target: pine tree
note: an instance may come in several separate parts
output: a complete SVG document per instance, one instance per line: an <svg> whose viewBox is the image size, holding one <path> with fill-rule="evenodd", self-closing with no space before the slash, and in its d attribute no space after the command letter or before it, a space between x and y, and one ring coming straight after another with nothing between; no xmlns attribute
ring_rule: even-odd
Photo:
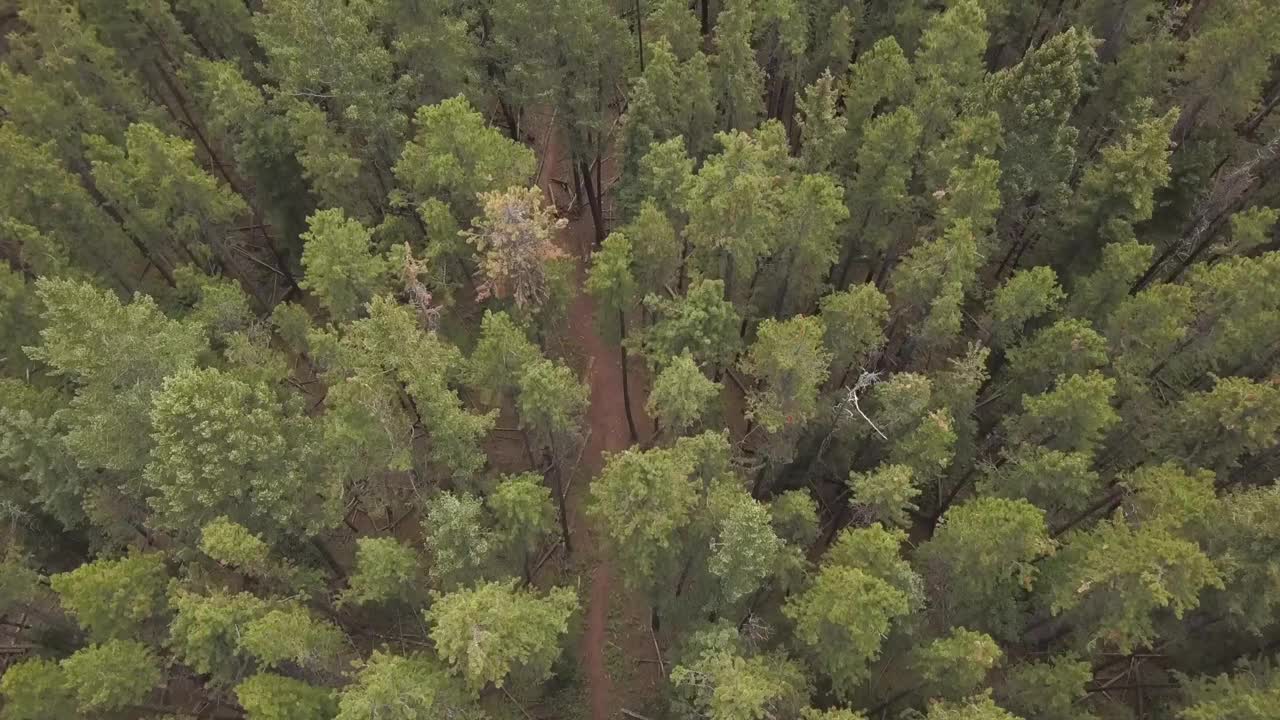
<svg viewBox="0 0 1280 720"><path fill-rule="evenodd" d="M734 300L741 291L739 278L750 278L774 248L781 230L777 179L788 163L782 128L775 123L764 126L754 137L743 132L717 134L722 151L707 160L692 182L686 202L690 222L685 231L691 243L699 267L706 276L724 279L726 299ZM745 198L753 198L751 203L741 202Z"/></svg>
<svg viewBox="0 0 1280 720"><path fill-rule="evenodd" d="M167 135L149 124L134 124L126 130L123 147L116 146L101 136L89 136L87 149L95 187L119 216L126 231L149 248L159 263L166 263L170 270L183 262L204 266L214 259L235 275L240 267L223 238L230 233L233 221L246 214L248 209L243 200L227 187L221 186L196 163L194 146L188 141Z"/></svg>
<svg viewBox="0 0 1280 720"><path fill-rule="evenodd" d="M7 700L2 716L7 720L37 720L48 717L50 713L68 717L73 717L77 710L76 702L64 677L64 671L57 663L43 658L32 658L11 665L0 679L0 692Z"/></svg>
<svg viewBox="0 0 1280 720"><path fill-rule="evenodd" d="M654 379L646 409L659 425L678 436L689 432L697 427L708 413L713 400L719 396L721 389L720 384L708 378L687 352L672 360Z"/></svg>
<svg viewBox="0 0 1280 720"><path fill-rule="evenodd" d="M765 320L760 326L757 339L748 350L742 362L742 370L757 379L759 384L748 397L749 417L772 434L802 427L816 416L819 389L826 380L831 357L823 346L824 326L819 318L798 316L786 321Z"/></svg>
<svg viewBox="0 0 1280 720"><path fill-rule="evenodd" d="M839 270L832 278L832 285L837 292L847 287L852 264L858 259L874 264L872 274L878 257L892 248L897 237L897 224L904 218L908 203L907 185L912 173L912 160L921 135L921 126L915 114L908 108L902 107L869 123L856 155L856 170L846 190L852 227Z"/></svg>
<svg viewBox="0 0 1280 720"><path fill-rule="evenodd" d="M586 289L596 300L602 311L598 321L604 336L619 343L622 377L624 410L632 440L637 440L636 424L631 409L627 344L627 322L626 313L638 302L637 285L632 268L633 262L632 244L626 235L616 232L610 234L592 258L592 264L585 283Z"/></svg>
<svg viewBox="0 0 1280 720"><path fill-rule="evenodd" d="M919 556L923 574L938 586L931 588L930 596L947 598L934 610L946 618L945 626L974 628L1005 637L1016 628L1018 594L1033 586L1036 573L1034 564L1053 550L1042 511L1025 501L996 498L979 498L951 508L942 517L932 539L920 549Z"/></svg>
<svg viewBox="0 0 1280 720"><path fill-rule="evenodd" d="M79 388L69 407L76 409L68 418L66 441L77 461L87 466L100 466L134 475L143 470L151 444L147 433L132 432L111 419L123 417L148 418L153 400L166 376L191 367L207 347L201 328L167 318L149 296L139 296L133 303L122 304L116 297L84 283L57 279L40 279L36 289L43 306L41 344L28 350L30 357L46 365L50 374L71 377Z"/></svg>
<svg viewBox="0 0 1280 720"><path fill-rule="evenodd" d="M1053 36L1042 45L1029 52L1018 65L991 76L987 87L992 106L999 112L1005 140L1003 151L999 155L1002 171L1002 188L1005 206L1012 211L1018 210L1025 199L1039 195L1047 199L1065 191L1064 185L1074 166L1077 131L1068 121L1086 87L1085 83L1094 62L1093 40L1084 32L1071 28Z"/></svg>
<svg viewBox="0 0 1280 720"><path fill-rule="evenodd" d="M671 683L681 696L680 703L689 707L681 716L713 718L717 720L731 720L781 714L793 714L807 703L808 690L804 676L798 664L780 655L756 655L744 656L738 646L742 644L733 629L717 628L700 632L691 641L687 660L671 669Z"/></svg>
<svg viewBox="0 0 1280 720"><path fill-rule="evenodd" d="M931 696L952 699L958 699L971 694L981 686L988 675L1002 660L1002 653L996 642L989 636L960 627L954 627L948 636L935 639L929 645L918 650L912 660L915 671L921 676L927 693Z"/></svg>
<svg viewBox="0 0 1280 720"><path fill-rule="evenodd" d="M99 645L91 645L78 651L60 662L62 680L74 698L79 712L89 714L116 711L139 703L162 682L161 668L152 650L142 643L130 640L112 640Z"/></svg>
<svg viewBox="0 0 1280 720"><path fill-rule="evenodd" d="M251 622L263 616L267 611L267 603L251 594L243 592L233 594L226 591L218 591L208 595L202 595L179 588L169 600L175 614L170 630L167 646L179 660L203 675L210 675L214 684L233 685L244 677L250 662L240 640Z"/></svg>
<svg viewBox="0 0 1280 720"><path fill-rule="evenodd" d="M577 606L577 600L572 591L556 587L544 598L502 583L487 583L439 597L425 615L432 626L432 637L441 655L463 679L470 690L476 694L490 683L502 688L508 680L522 677L535 682L544 679L561 650L559 643Z"/></svg>
<svg viewBox="0 0 1280 720"><path fill-rule="evenodd" d="M746 130L754 126L764 111L761 99L764 95L764 75L757 63L751 44L756 17L750 2L732 2L717 18L715 34L714 79L720 113L720 126L724 131Z"/></svg>
<svg viewBox="0 0 1280 720"><path fill-rule="evenodd" d="M51 576L49 585L58 595L62 606L73 614L80 625L88 631L93 639L102 642L142 637L149 621L163 614L166 608L164 595L167 578L162 557L154 554L133 554L118 560L101 560L81 566L70 572Z"/></svg>
<svg viewBox="0 0 1280 720"><path fill-rule="evenodd" d="M362 605L374 603L410 600L418 582L419 562L414 550L391 538L359 538L357 542L355 571L349 578L350 587L343 592L340 603Z"/></svg>
<svg viewBox="0 0 1280 720"><path fill-rule="evenodd" d="M1054 657L1046 661L1024 662L1011 668L1004 688L1000 695L1001 705L1024 717L1044 718L1048 720L1070 720L1077 718L1084 720L1093 716L1079 710L1079 703L1087 694L1086 686L1092 680L1093 672L1088 663L1068 654Z"/></svg>
<svg viewBox="0 0 1280 720"><path fill-rule="evenodd" d="M600 476L592 485L589 512L608 532L608 539L628 584L639 590L645 590L653 583L657 565L669 554L679 554L677 532L689 523L698 495L688 478L694 469L692 459L672 449L654 449L642 451L632 449L609 457Z"/></svg>
<svg viewBox="0 0 1280 720"><path fill-rule="evenodd" d="M1184 141L1195 126L1229 127L1242 120L1256 105L1280 36L1280 24L1275 17L1274 8L1265 2L1250 1L1223 8L1212 8L1206 11L1200 27L1188 43L1182 71L1182 111L1173 135L1175 141Z"/></svg>
<svg viewBox="0 0 1280 720"><path fill-rule="evenodd" d="M304 246L302 262L305 272L302 287L317 294L333 318L339 320L354 318L366 303L385 288L391 268L390 260L371 251L370 232L357 221L345 217L341 209L331 209L318 212L308 218L309 230L302 235Z"/></svg>
<svg viewBox="0 0 1280 720"><path fill-rule="evenodd" d="M789 600L784 612L796 625L796 641L811 657L818 670L831 679L837 693L849 694L870 672L868 665L878 656L882 639L888 632L895 618L909 611L907 597L885 581L856 568L827 565L819 570L811 588Z"/></svg>
<svg viewBox="0 0 1280 720"><path fill-rule="evenodd" d="M740 341L738 328L739 318L731 303L724 299L724 283L717 280L702 280L691 286L686 296L673 299L648 296L644 302L656 319L641 339L649 366L658 368L687 351L697 362L720 368L733 358Z"/></svg>
<svg viewBox="0 0 1280 720"><path fill-rule="evenodd" d="M317 720L332 716L334 706L332 691L287 677L270 673L260 673L250 677L236 687L235 691L237 699L249 718L277 720Z"/></svg>
<svg viewBox="0 0 1280 720"><path fill-rule="evenodd" d="M844 116L847 120L847 133L843 148L851 160L859 149L867 126L878 109L889 109L906 101L911 95L914 88L914 80L909 62L901 47L893 37L886 37L879 40L849 66L843 85L844 105Z"/></svg>
<svg viewBox="0 0 1280 720"><path fill-rule="evenodd" d="M151 413L153 447L143 480L156 495L150 499L163 525L174 529L198 528L218 516L228 516L252 529L306 536L330 525L337 492L318 484L315 452L316 424L296 412L286 412L269 388L240 379L224 371L209 369L184 371L169 377L155 397Z"/></svg>
<svg viewBox="0 0 1280 720"><path fill-rule="evenodd" d="M463 688L459 687L457 681L447 676L441 664L433 658L423 655L403 656L374 651L368 660L359 665L354 682L342 691L338 701L337 720L426 720L440 713L451 714L464 713L468 716L475 711Z"/></svg>
<svg viewBox="0 0 1280 720"><path fill-rule="evenodd" d="M509 188L526 185L532 178L536 164L533 153L526 147L505 137L495 128L486 125L484 118L463 96L457 96L436 104L419 107L414 116L414 136L405 145L392 170L405 197L403 202L423 216L423 222L431 222L423 208L424 203L434 200L446 205L456 225L463 226L481 212L483 206L477 197L482 193L504 191Z"/></svg>
<svg viewBox="0 0 1280 720"><path fill-rule="evenodd" d="M911 103L920 121L922 146L929 147L946 132L966 95L983 80L983 58L987 45L986 14L978 0L962 0L952 3L943 13L932 18L923 31L913 64L916 77L916 90Z"/></svg>
<svg viewBox="0 0 1280 720"><path fill-rule="evenodd" d="M445 491L426 502L422 518L422 527L429 549L428 573L433 587L448 592L467 587L491 575L491 561L496 548L494 535L481 500L473 494Z"/></svg>
<svg viewBox="0 0 1280 720"><path fill-rule="evenodd" d="M563 226L563 221L554 221L552 210L544 205L542 191L535 188L513 188L509 190L482 193L483 213L473 221L473 229L464 234L480 256L480 285L477 292L477 300L511 297L518 309L535 308L548 300L550 294L547 265L564 254L553 243L553 232Z"/></svg>

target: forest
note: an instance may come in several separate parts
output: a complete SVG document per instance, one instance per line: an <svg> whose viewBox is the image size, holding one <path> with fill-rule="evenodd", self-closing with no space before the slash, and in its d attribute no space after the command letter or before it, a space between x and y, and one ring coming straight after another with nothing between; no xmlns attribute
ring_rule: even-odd
<svg viewBox="0 0 1280 720"><path fill-rule="evenodd" d="M1280 0L0 0L0 720L1276 720L1280 702Z"/></svg>

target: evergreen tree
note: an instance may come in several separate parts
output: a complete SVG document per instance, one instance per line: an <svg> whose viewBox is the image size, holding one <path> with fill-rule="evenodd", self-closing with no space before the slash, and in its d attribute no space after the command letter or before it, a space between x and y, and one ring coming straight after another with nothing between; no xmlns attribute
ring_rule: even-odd
<svg viewBox="0 0 1280 720"><path fill-rule="evenodd" d="M432 637L441 655L463 679L472 692L476 693L491 683L501 688L514 672L535 681L543 679L560 652L560 638L566 632L569 619L577 607L576 596L567 589L555 588L544 598L503 583L486 583L469 590L463 590L438 598L426 615L433 626Z"/></svg>
<svg viewBox="0 0 1280 720"><path fill-rule="evenodd" d="M465 235L480 255L480 284L476 299L511 297L519 309L538 306L549 299L547 264L563 254L552 242L554 231L563 226L563 221L554 221L551 209L544 206L542 192L535 188L513 188L509 190L483 193L480 197L484 207L483 214L473 221L473 229Z"/></svg>
<svg viewBox="0 0 1280 720"><path fill-rule="evenodd" d="M334 704L331 691L284 676L268 673L258 673L239 684L235 690L237 699L249 718L268 720L317 720L332 716Z"/></svg>
<svg viewBox="0 0 1280 720"><path fill-rule="evenodd" d="M317 212L308 219L309 230L301 236L305 244L301 260L306 274L301 286L317 294L334 319L349 319L357 315L363 305L384 288L391 269L389 260L370 251L370 232L357 221L345 218L341 210L333 209Z"/></svg>
<svg viewBox="0 0 1280 720"><path fill-rule="evenodd" d="M687 352L673 359L655 378L646 409L662 427L677 435L684 434L698 425L707 413L712 402L720 393L720 385L707 377Z"/></svg>
<svg viewBox="0 0 1280 720"><path fill-rule="evenodd" d="M208 369L183 371L168 378L155 398L151 413L153 448L143 479L155 495L150 499L163 524L174 529L198 528L218 516L227 516L253 529L308 535L332 524L332 505L338 493L318 485L314 453L316 425L300 414L286 412L269 388L245 381L223 371Z"/></svg>
<svg viewBox="0 0 1280 720"><path fill-rule="evenodd" d="M115 561L101 560L81 566L70 572L53 576L49 584L58 595L63 607L75 615L78 623L98 641L122 640L141 637L147 622L165 610L164 592L167 579L162 559L158 554L136 554Z"/></svg>
<svg viewBox="0 0 1280 720"><path fill-rule="evenodd" d="M470 715L476 713L464 691L453 679L448 677L439 662L430 657L421 655L402 656L375 651L366 662L360 663L354 682L340 693L336 720L372 720L386 718L394 720L426 720L438 713Z"/></svg>

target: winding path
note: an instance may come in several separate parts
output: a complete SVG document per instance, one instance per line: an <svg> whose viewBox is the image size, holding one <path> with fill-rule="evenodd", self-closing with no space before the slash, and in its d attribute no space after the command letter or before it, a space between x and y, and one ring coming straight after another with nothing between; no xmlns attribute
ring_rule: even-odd
<svg viewBox="0 0 1280 720"><path fill-rule="evenodd" d="M621 703L614 686L615 680L625 683L629 678L610 678L606 660L606 644L610 641L608 627L610 604L616 600L612 592L615 573L602 538L598 538L584 511L591 481L599 475L604 463L604 453L624 450L631 444L622 402L622 370L617 346L604 342L596 329L596 304L588 294L580 290L569 308L568 333L572 343L585 359L590 390L590 403L587 420L590 432L567 499L575 560L589 581L584 618L586 624L579 649L582 677L586 679L591 720L607 720L618 716ZM570 222L562 235L563 249L577 260L577 288L583 288L594 236L590 214L584 212ZM563 167L563 146L557 128L549 128L539 140L543 146L539 184L551 199L553 182ZM614 638L624 647L636 643Z"/></svg>

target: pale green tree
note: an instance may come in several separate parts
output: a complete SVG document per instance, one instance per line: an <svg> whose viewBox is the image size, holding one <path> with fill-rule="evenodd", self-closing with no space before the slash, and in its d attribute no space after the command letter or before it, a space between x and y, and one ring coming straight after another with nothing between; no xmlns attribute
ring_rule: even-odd
<svg viewBox="0 0 1280 720"><path fill-rule="evenodd" d="M174 528L197 528L222 515L233 519L251 529L306 536L332 523L337 492L320 484L312 452L317 438L315 424L297 411L283 408L271 388L244 381L230 373L210 368L183 371L166 379L151 408L154 446L143 479L156 494L150 500L165 525Z"/></svg>
<svg viewBox="0 0 1280 720"><path fill-rule="evenodd" d="M510 680L526 679L535 683L543 680L561 651L560 643L578 603L575 593L567 588L554 588L544 597L516 588L514 584L492 582L438 597L425 615L432 627L431 635L441 656L476 694L490 684L502 687Z"/></svg>
<svg viewBox="0 0 1280 720"><path fill-rule="evenodd" d="M915 485L913 468L905 465L883 465L864 473L850 471L848 484L851 491L849 500L851 504L867 508L874 520L897 526L908 526L911 513L919 509L914 501L921 493L921 489Z"/></svg>
<svg viewBox="0 0 1280 720"><path fill-rule="evenodd" d="M467 362L466 375L471 386L492 394L498 398L514 399L518 390L519 380L526 368L541 358L540 350L529 339L525 331L505 312L486 311L481 321L479 338Z"/></svg>
<svg viewBox="0 0 1280 720"><path fill-rule="evenodd" d="M842 381L855 366L865 362L869 356L880 349L886 340L884 332L889 313L889 300L871 283L863 283L842 291L833 292L823 296L820 301L821 317L826 332L825 345L833 355L835 368L843 373Z"/></svg>
<svg viewBox="0 0 1280 720"><path fill-rule="evenodd" d="M1089 663L1069 654L1063 654L1044 661L1024 662L1010 668L1005 686L999 694L1001 706L1028 718L1043 718L1047 720L1088 720L1093 716L1080 708L1080 701L1087 696L1087 685L1094 677Z"/></svg>
<svg viewBox="0 0 1280 720"><path fill-rule="evenodd" d="M99 136L89 137L89 157L94 184L105 200L122 218L124 228L172 268L181 263L205 264L214 259L233 271L239 265L226 246L224 236L232 232L232 221L247 214L248 209L243 199L229 188L221 185L196 162L194 145L189 141L168 135L150 124L136 124L128 127L122 148Z"/></svg>
<svg viewBox="0 0 1280 720"><path fill-rule="evenodd" d="M878 657L883 639L891 629L894 619L906 614L910 610L907 596L888 583L860 569L827 564L818 571L812 587L788 600L783 612L795 623L795 638L800 647L810 656L815 667L832 680L836 692L843 695L850 693L869 675L871 662Z"/></svg>
<svg viewBox="0 0 1280 720"><path fill-rule="evenodd" d="M240 641L241 647L268 667L279 667L286 662L312 670L334 669L348 640L336 625L316 618L302 606L294 603L270 610L246 624Z"/></svg>
<svg viewBox="0 0 1280 720"><path fill-rule="evenodd" d="M429 556L428 573L434 586L445 591L451 591L482 579L488 573L493 554L496 550L494 534L479 498L468 493L443 492L427 501L422 518L422 526Z"/></svg>
<svg viewBox="0 0 1280 720"><path fill-rule="evenodd" d="M119 710L142 702L163 680L160 661L149 647L137 641L118 639L80 649L60 663L63 679L74 698L80 712L88 715Z"/></svg>
<svg viewBox="0 0 1280 720"><path fill-rule="evenodd" d="M438 660L426 655L401 656L375 650L367 660L358 664L354 681L342 689L338 699L338 710L335 720L430 720L443 714L453 717L482 717L458 682L446 674L446 670Z"/></svg>
<svg viewBox="0 0 1280 720"><path fill-rule="evenodd" d="M738 332L739 317L732 304L724 298L724 282L717 280L701 280L691 286L685 296L672 299L655 296L647 297L645 303L656 318L642 338L646 358L651 368L659 369L687 351L695 361L719 369L733 357L740 343Z"/></svg>
<svg viewBox="0 0 1280 720"><path fill-rule="evenodd" d="M167 318L150 296L140 296L128 304L86 283L44 277L37 284L45 326L41 331L41 344L27 351L33 358L49 366L51 374L72 378L79 387L70 407L76 410L67 419L70 426L66 442L78 460L87 466L100 466L132 474L141 472L151 445L149 434L114 421L124 417L148 417L152 401L167 376L192 367L207 346L202 328Z"/></svg>
<svg viewBox="0 0 1280 720"><path fill-rule="evenodd" d="M350 319L358 315L367 302L387 289L392 267L389 259L373 251L369 230L356 220L346 217L341 209L330 209L317 212L308 218L308 231L301 236L304 246L301 260L305 273L300 286L315 293L333 318L338 321Z"/></svg>
<svg viewBox="0 0 1280 720"><path fill-rule="evenodd" d="M965 626L1004 636L1013 631L1017 620L1021 593L1033 587L1037 575L1036 562L1053 551L1043 512L1026 501L997 498L978 498L951 508L941 519L932 539L920 548L918 556L922 573L932 585L930 595L936 599L934 610L951 626Z"/></svg>
<svg viewBox="0 0 1280 720"><path fill-rule="evenodd" d="M50 586L58 595L62 606L74 615L78 623L97 641L135 639L143 636L149 621L162 615L167 608L164 598L168 578L162 555L156 553L135 553L116 560L102 559L81 566L69 572L50 577Z"/></svg>
<svg viewBox="0 0 1280 720"><path fill-rule="evenodd" d="M673 449L658 448L649 450L630 449L608 457L604 469L590 487L591 500L587 512L606 530L608 542L618 560L624 578L628 585L637 589L648 589L652 584L658 564L669 555L680 551L678 532L690 522L699 492L689 478L694 469L694 459Z"/></svg>
<svg viewBox="0 0 1280 720"><path fill-rule="evenodd" d="M740 647L743 643L733 629L716 627L697 633L691 638L683 660L670 671L670 681L678 694L677 709L681 716L702 717L718 720L746 720L774 716L794 716L808 701L809 690L808 683L800 666L780 653L745 655Z"/></svg>
<svg viewBox="0 0 1280 720"><path fill-rule="evenodd" d="M5 705L0 714L6 720L43 720L51 716L60 717L73 717L77 711L77 705L62 668L55 662L42 658L30 658L10 665L0 679L0 694L5 698Z"/></svg>
<svg viewBox="0 0 1280 720"><path fill-rule="evenodd" d="M331 689L310 685L299 680L276 674L263 672L253 675L235 687L236 699L244 709L249 720L325 720L332 717L335 705Z"/></svg>
<svg viewBox="0 0 1280 720"><path fill-rule="evenodd" d="M536 165L533 152L529 148L506 137L498 130L486 124L484 118L465 97L460 96L418 108L414 116L414 137L406 143L393 169L407 204L416 209L429 200L434 199L446 205L456 225L463 226L482 210L480 194L526 185L532 178Z"/></svg>
<svg viewBox="0 0 1280 720"><path fill-rule="evenodd" d="M558 511L552 499L552 491L544 485L540 476L530 472L503 478L485 502L494 515L497 532L506 547L505 553L528 579L531 572L531 557L553 531Z"/></svg>
<svg viewBox="0 0 1280 720"><path fill-rule="evenodd" d="M778 433L788 429L802 427L817 416L818 408L818 393L828 374L832 356L823 345L825 330L821 318L798 316L785 321L766 320L759 326L757 339L748 350L742 362L742 369L759 383L748 395L749 417L771 433Z"/></svg>
<svg viewBox="0 0 1280 720"><path fill-rule="evenodd" d="M412 600L420 575L419 561L416 552L393 538L381 538L363 537L357 539L355 570L349 578L349 587L341 594L340 603L360 605Z"/></svg>
<svg viewBox="0 0 1280 720"><path fill-rule="evenodd" d="M929 696L955 699L968 695L981 687L988 675L1003 660L1003 653L995 640L985 634L957 626L952 628L947 636L935 639L928 645L917 650L912 659L913 668L919 675Z"/></svg>
<svg viewBox="0 0 1280 720"><path fill-rule="evenodd" d="M677 435L685 434L699 425L708 414L715 399L721 394L720 384L708 378L688 353L682 353L667 364L654 379L646 409L654 419L669 431Z"/></svg>

